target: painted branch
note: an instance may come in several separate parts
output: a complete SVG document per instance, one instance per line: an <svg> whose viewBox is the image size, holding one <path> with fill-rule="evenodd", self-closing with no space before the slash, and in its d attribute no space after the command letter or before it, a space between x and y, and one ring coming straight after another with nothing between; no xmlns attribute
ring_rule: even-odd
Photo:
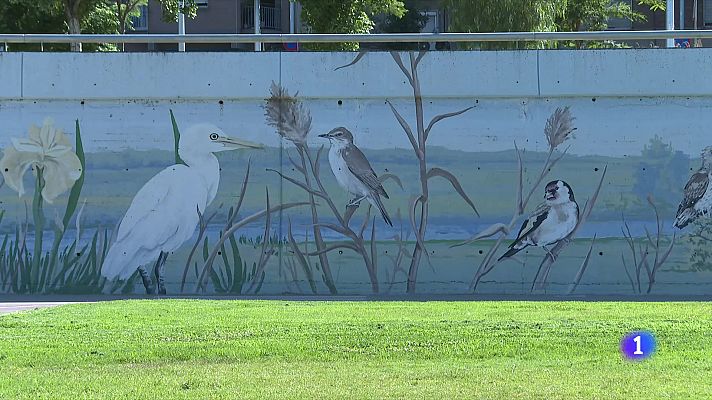
<svg viewBox="0 0 712 400"><path fill-rule="evenodd" d="M340 69L346 68L356 64L357 63L366 55L367 51L360 51L354 59L349 63L345 65L335 68L334 71L336 71Z"/></svg>
<svg viewBox="0 0 712 400"><path fill-rule="evenodd" d="M289 219L288 224L288 240L291 247L302 267L308 280L313 294L317 293L316 283L308 261L304 255L299 248L293 236L292 228L291 219Z"/></svg>
<svg viewBox="0 0 712 400"><path fill-rule="evenodd" d="M205 263L202 271L196 286L196 292L205 287L204 286L204 282L207 276L207 272L211 269L220 247L228 238L231 235L239 229L250 223L254 222L268 213L271 213L301 206L309 205L309 202L297 202L295 203L281 204L268 209L262 210L247 217L234 224L231 228L224 232L216 244Z"/></svg>
<svg viewBox="0 0 712 400"><path fill-rule="evenodd" d="M473 105L462 110L454 112L442 114L437 116L432 119L425 130L425 139L427 140L431 130L435 124L445 119L459 115L464 113L475 107Z"/></svg>
<svg viewBox="0 0 712 400"><path fill-rule="evenodd" d="M267 262L270 257L267 253L267 247L269 242L271 222L271 213L267 213L265 216L265 227L262 240L261 253L258 261L256 270L251 283L247 291L249 292L256 288L255 287L259 278L263 272ZM269 191L266 186L266 209L270 209L270 202Z"/></svg>
<svg viewBox="0 0 712 400"><path fill-rule="evenodd" d="M319 218L313 193L309 193L310 208L312 219L312 223L314 224L313 231L315 243L317 250L321 250L326 247L320 229L317 225L319 222ZM327 254L323 253L318 256L324 275L325 284L326 284L331 294L337 294L337 289L333 279ZM309 154L309 149L305 146L302 148L298 148L301 160L301 167L307 188L312 188L311 180L307 171L307 158L311 162L311 157L305 157L305 153ZM326 193L322 190L324 194Z"/></svg>
<svg viewBox="0 0 712 400"><path fill-rule="evenodd" d="M589 248L587 254L578 271L575 277L573 283L569 287L567 294L572 294L575 290L579 284L586 269L589 263L594 245L596 240L596 235L594 235Z"/></svg>

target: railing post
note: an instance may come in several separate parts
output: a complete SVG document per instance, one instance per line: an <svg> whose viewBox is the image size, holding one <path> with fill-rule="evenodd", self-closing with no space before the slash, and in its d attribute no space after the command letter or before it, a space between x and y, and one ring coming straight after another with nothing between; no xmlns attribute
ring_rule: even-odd
<svg viewBox="0 0 712 400"><path fill-rule="evenodd" d="M675 30L674 17L674 0L667 0L666 5L666 30ZM667 38L666 43L668 48L675 48L675 38Z"/></svg>
<svg viewBox="0 0 712 400"><path fill-rule="evenodd" d="M257 35L261 34L260 33L260 27L261 23L260 16L260 0L254 0L254 33ZM259 42L255 42L255 51L257 52L261 51L261 43Z"/></svg>
<svg viewBox="0 0 712 400"><path fill-rule="evenodd" d="M180 6L178 17L178 34L184 36L185 34L185 16L182 10L184 6L184 1L182 0L179 3L179 8ZM178 51L181 52L185 52L186 48L185 46L185 42L180 42L178 45Z"/></svg>

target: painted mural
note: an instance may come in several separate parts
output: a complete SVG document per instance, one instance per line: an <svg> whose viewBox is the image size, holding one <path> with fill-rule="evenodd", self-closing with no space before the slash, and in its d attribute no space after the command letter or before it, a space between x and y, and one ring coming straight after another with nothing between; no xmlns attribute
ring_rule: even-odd
<svg viewBox="0 0 712 400"><path fill-rule="evenodd" d="M276 81L264 88L264 101L255 105L219 102L219 119L181 102L138 103L110 111L109 118L143 108L151 115L155 132L132 132L131 116L116 125L126 130L101 142L86 129L85 118L93 122L106 116L105 108L84 109L72 124L49 107L23 132L0 132L6 138L0 168L4 180L0 193L0 293L23 294L81 293L130 294L412 294L416 293L579 294L709 294L712 277L712 187L712 141L698 141L684 152L655 130L640 131L634 154L630 147L592 149L594 129L579 129L582 99L539 99L535 110L525 101L507 106L521 114L514 117L472 98L438 99L422 95L421 69L428 52L392 53L392 64L412 93L409 99L377 99L350 106L325 106L325 100L299 96L299 89ZM490 121L525 120L526 135L513 135L511 142L482 130ZM331 74L343 74L370 57L362 52L349 64L330 66ZM14 105L0 106L0 118L10 118ZM588 148L571 151L582 139ZM367 127L377 119L380 131Z"/></svg>

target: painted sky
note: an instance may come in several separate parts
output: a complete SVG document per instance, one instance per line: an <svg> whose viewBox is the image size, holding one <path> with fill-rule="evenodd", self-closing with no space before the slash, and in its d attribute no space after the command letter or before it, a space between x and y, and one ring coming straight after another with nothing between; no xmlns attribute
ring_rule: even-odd
<svg viewBox="0 0 712 400"><path fill-rule="evenodd" d="M465 114L440 122L433 130L429 141L430 145L475 152L512 149L515 139L520 146L529 150L542 151L546 149L543 127L547 118L557 107L570 106L575 117L576 137L570 142L572 154L617 156L638 155L650 138L658 134L677 149L696 157L702 148L711 144L709 129L712 112L712 99L698 97L688 98L623 98L507 99L425 99L426 122L435 115L472 106L476 107ZM79 118L82 125L85 149L90 152L110 151L131 148L142 150L172 148L172 136L168 110L173 109L181 127L200 122L214 122L227 133L272 146L279 145L279 136L265 123L261 101L225 101L222 105L215 101L88 101L83 105L76 101L5 101L0 109L0 146L7 146L11 137L26 136L29 125L40 123L49 115L68 133L73 133L74 119ZM408 140L383 99L343 100L340 106L337 99L314 99L305 101L313 116L312 142L317 145L324 142L315 136L338 126L345 126L354 132L357 144L364 149L410 148ZM413 101L405 98L391 100L408 121L415 126Z"/></svg>

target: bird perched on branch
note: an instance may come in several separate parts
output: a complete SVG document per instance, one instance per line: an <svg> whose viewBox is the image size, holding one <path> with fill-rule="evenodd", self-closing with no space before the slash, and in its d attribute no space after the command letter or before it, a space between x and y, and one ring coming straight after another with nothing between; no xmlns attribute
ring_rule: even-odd
<svg viewBox="0 0 712 400"><path fill-rule="evenodd" d="M578 224L579 216L579 207L575 200L573 191L569 184L561 180L557 180L548 183L545 188L545 202L538 207L522 225L515 241L509 246L509 250L501 256L499 260L512 256L529 246L540 246L555 260L555 255L551 253L547 246L553 245L568 237Z"/></svg>
<svg viewBox="0 0 712 400"><path fill-rule="evenodd" d="M176 164L164 169L149 180L135 195L119 226L116 240L109 250L102 266L101 274L109 280L116 278L123 280L128 279L138 268L148 293L152 292L150 277L144 266L155 261L156 284L158 293L165 293L162 274L162 267L168 254L175 250L192 237L199 222L199 213L204 214L206 208L216 196L220 179L220 169L218 160L213 153L243 148L261 148L261 145L243 140L226 136L222 130L211 124L198 124L190 128L179 138L178 154L185 164Z"/></svg>
<svg viewBox="0 0 712 400"><path fill-rule="evenodd" d="M356 197L349 202L348 206L357 205L364 199L379 210L384 220L388 225L393 226L392 222L380 197L390 198L381 183L364 154L353 142L353 134L347 129L343 127L338 127L325 134L318 136L329 139L331 146L329 153L329 162L333 173L340 186L348 192Z"/></svg>
<svg viewBox="0 0 712 400"><path fill-rule="evenodd" d="M699 170L690 177L684 189L684 197L678 208L674 225L678 228L682 229L702 215L707 216L712 212L712 185L709 184L712 177L712 146L707 146L702 153L702 165Z"/></svg>

